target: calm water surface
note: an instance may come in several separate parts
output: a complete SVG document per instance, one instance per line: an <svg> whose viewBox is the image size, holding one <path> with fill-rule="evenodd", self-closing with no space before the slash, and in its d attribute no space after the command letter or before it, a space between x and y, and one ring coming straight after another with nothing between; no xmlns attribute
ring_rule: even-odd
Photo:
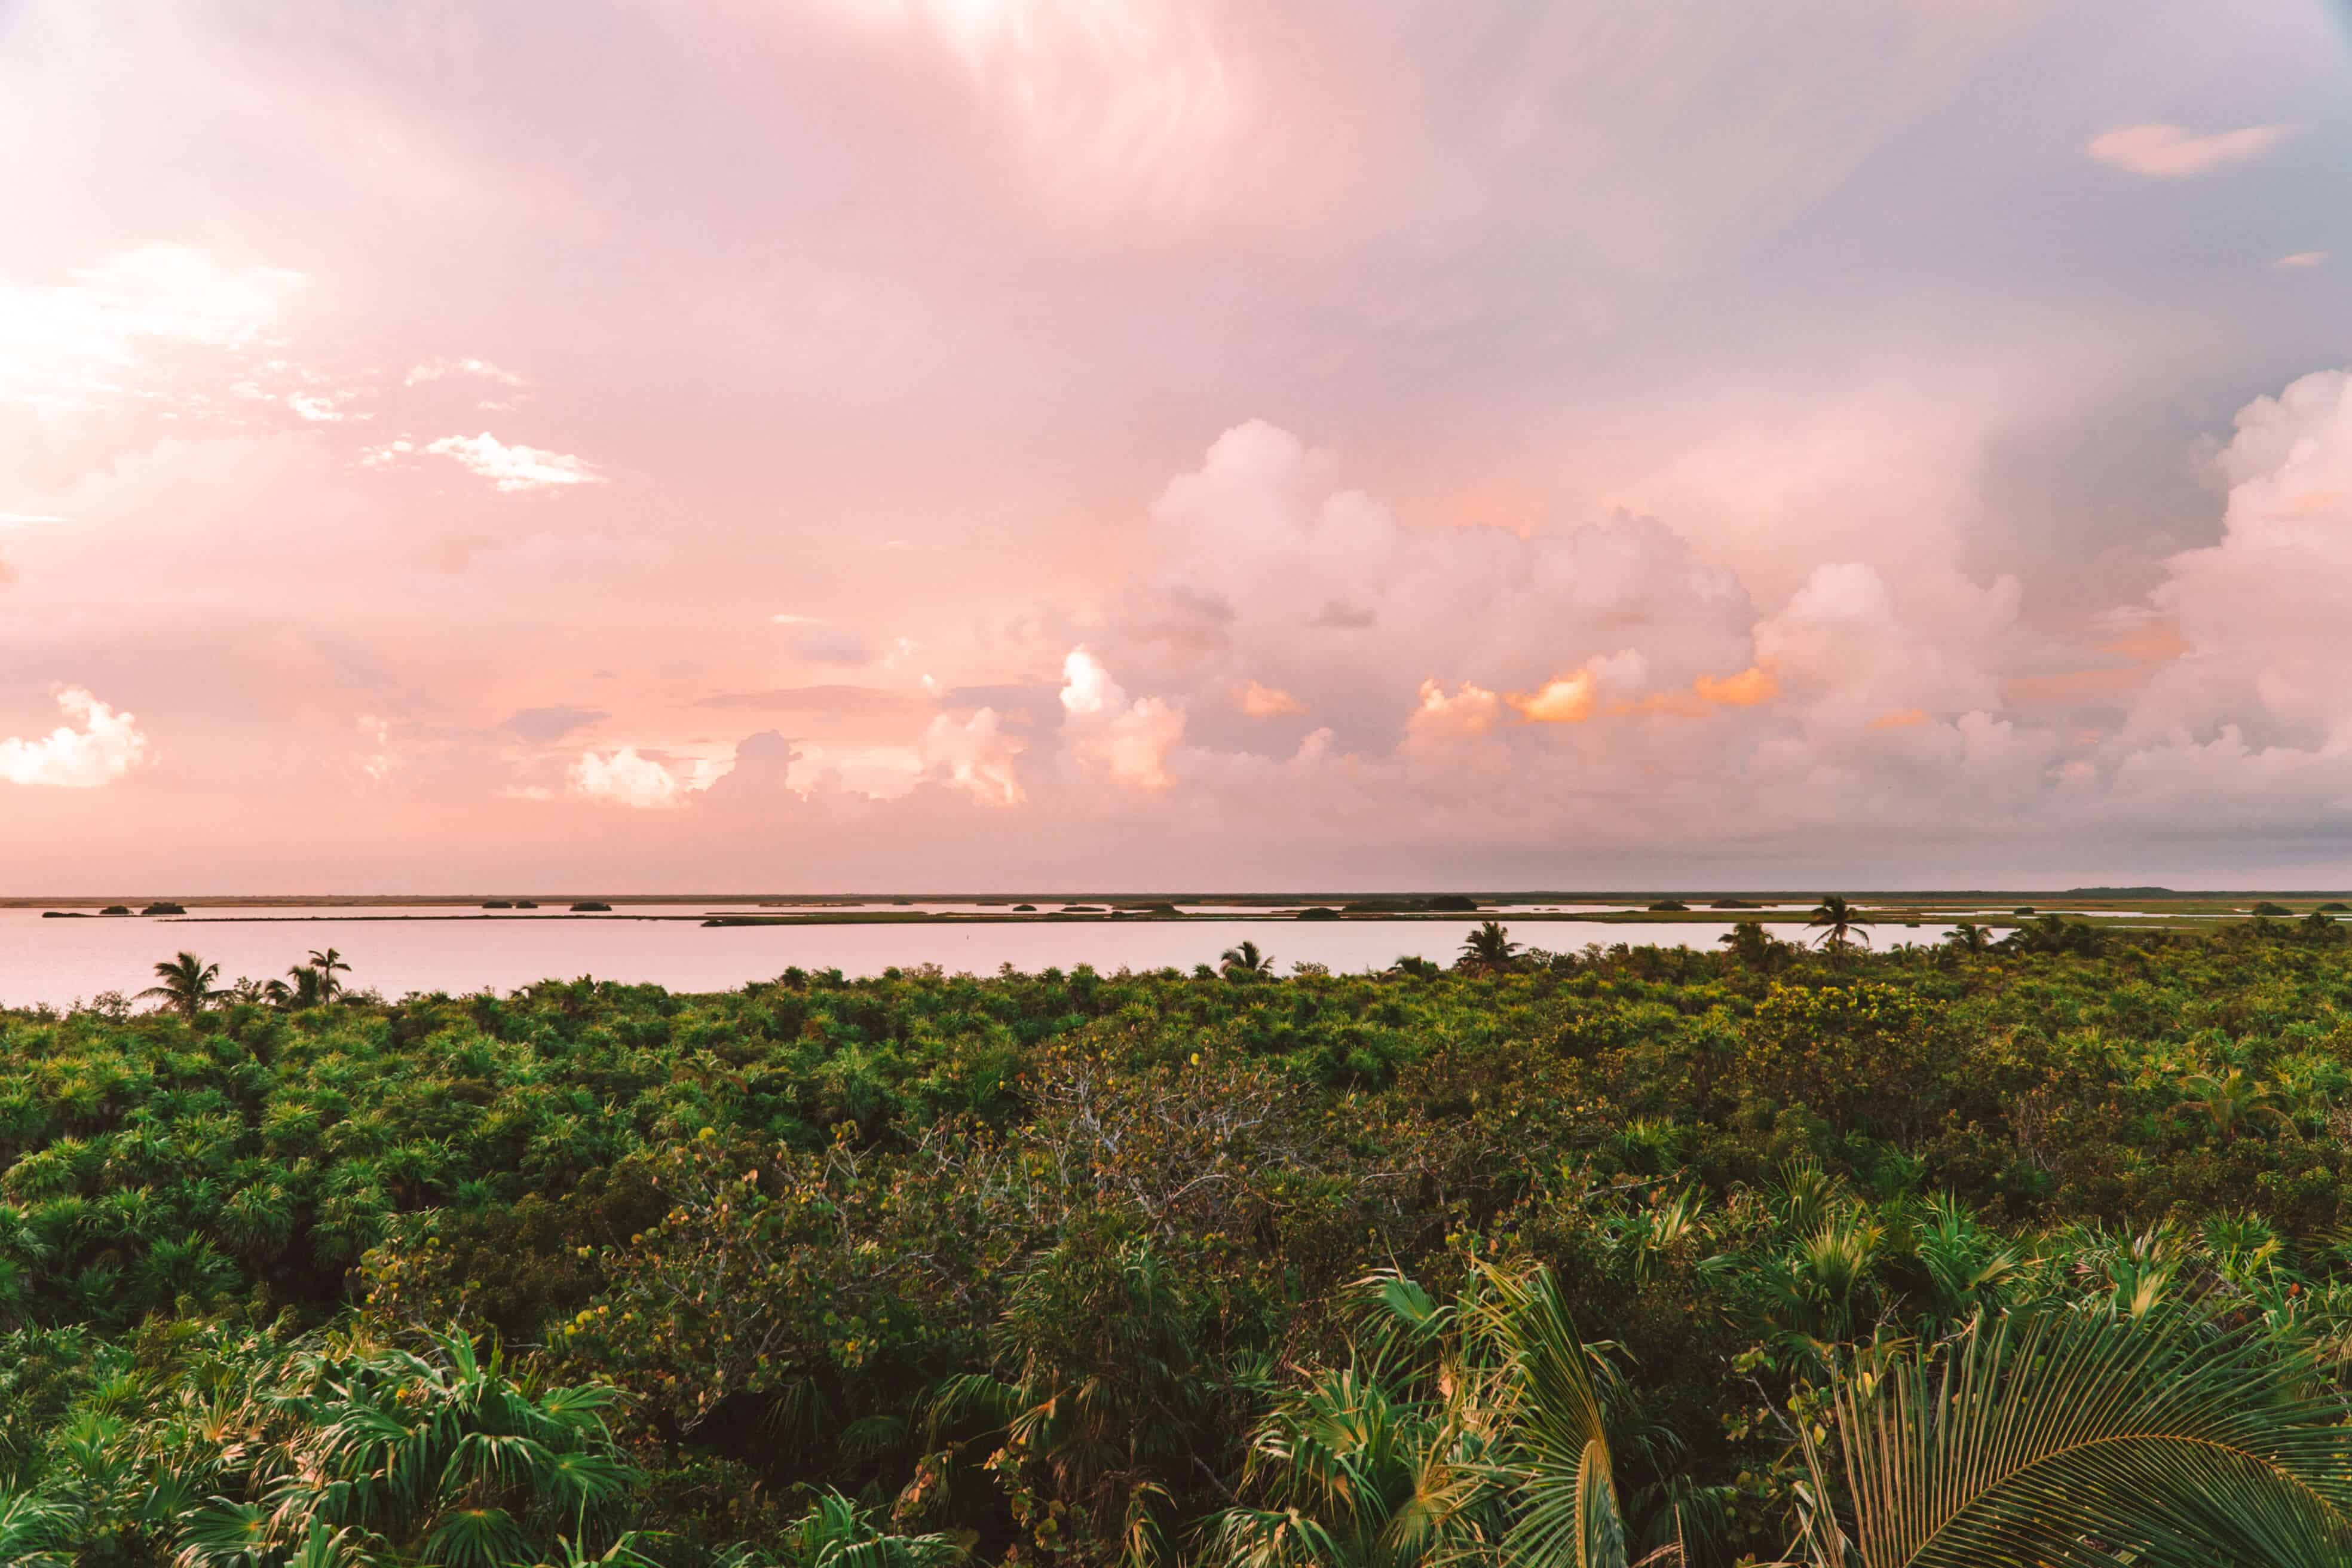
<svg viewBox="0 0 2352 1568"><path fill-rule="evenodd" d="M224 978L278 976L314 948L337 947L354 968L347 982L394 998L413 991L511 990L545 979L597 978L702 992L731 989L795 966L870 976L890 967L935 963L949 971L990 974L1007 963L1025 972L1087 963L1103 972L1213 963L1223 950L1248 939L1274 955L1286 973L1294 961L1318 962L1339 973L1381 969L1407 954L1450 963L1475 920L1381 921L1233 921L832 925L706 928L688 921L648 921L621 915L561 919L397 920L397 909L297 921L216 918L229 914L305 912L193 909L189 918L43 919L38 910L0 910L0 1006L65 1005L110 990L131 994L151 984L152 964L184 948L219 964ZM1558 919L1514 924L1515 939L1558 952L1592 942L1712 947L1730 922L1607 924ZM1877 943L1938 941L1948 924L1878 930ZM714 906L677 905L663 911L699 915Z"/></svg>

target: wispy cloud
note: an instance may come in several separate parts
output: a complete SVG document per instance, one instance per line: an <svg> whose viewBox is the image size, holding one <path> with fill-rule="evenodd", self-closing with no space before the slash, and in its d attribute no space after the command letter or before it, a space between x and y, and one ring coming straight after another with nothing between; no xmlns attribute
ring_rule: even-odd
<svg viewBox="0 0 2352 1568"><path fill-rule="evenodd" d="M512 387L522 387L530 384L527 377L483 359L467 358L434 358L413 366L404 377L403 385L416 386L455 377L467 377L492 382Z"/></svg>
<svg viewBox="0 0 2352 1568"><path fill-rule="evenodd" d="M2111 129L2092 139L2085 151L2096 162L2148 178L2181 178L2194 176L2260 157L2291 133L2293 128L2285 125L2255 126L2202 135L2171 124L2146 124Z"/></svg>
<svg viewBox="0 0 2352 1568"><path fill-rule="evenodd" d="M591 463L577 457L518 444L509 446L487 432L475 437L444 437L425 446L424 452L448 458L503 492L530 491L606 482Z"/></svg>
<svg viewBox="0 0 2352 1568"><path fill-rule="evenodd" d="M161 243L126 251L75 273L64 283L26 286L0 281L0 394L52 407L78 407L102 401L124 390L152 343L176 344L212 349L241 349L252 343L278 322L284 305L305 282L301 274L278 268L236 266L195 247Z"/></svg>
<svg viewBox="0 0 2352 1568"><path fill-rule="evenodd" d="M2330 259L2330 252L2312 250L2294 253L2281 257L2273 264L2276 268L2287 269L2302 269L2318 267Z"/></svg>

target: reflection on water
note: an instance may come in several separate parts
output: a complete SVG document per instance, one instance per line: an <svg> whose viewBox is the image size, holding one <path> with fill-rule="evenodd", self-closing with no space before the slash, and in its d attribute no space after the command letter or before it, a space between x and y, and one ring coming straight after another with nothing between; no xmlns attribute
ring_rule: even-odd
<svg viewBox="0 0 2352 1568"><path fill-rule="evenodd" d="M1450 963L1476 921L1316 921L1223 920L703 927L689 920L501 918L401 921L347 914L291 923L202 918L227 911L191 909L191 919L43 919L37 910L0 910L0 1005L65 1005L113 990L131 994L152 983L152 965L184 948L219 964L225 980L278 976L314 949L336 946L353 965L350 984L395 997L413 991L511 990L547 978L595 977L691 991L729 990L795 966L864 975L931 963L950 971L991 973L1006 963L1026 972L1087 963L1103 972L1213 963L1223 950L1247 939L1274 954L1285 973L1297 961L1317 962L1339 973L1382 968L1406 954ZM1554 951L1577 950L1591 942L1712 947L1730 921L1616 923L1554 919L1513 926L1516 940ZM1877 943L1938 941L1948 924L1878 928ZM699 915L716 905L670 906L662 911Z"/></svg>

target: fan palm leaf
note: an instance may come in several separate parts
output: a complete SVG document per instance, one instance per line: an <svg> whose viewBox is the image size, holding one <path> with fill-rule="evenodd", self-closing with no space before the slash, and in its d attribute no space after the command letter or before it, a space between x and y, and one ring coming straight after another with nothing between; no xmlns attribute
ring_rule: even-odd
<svg viewBox="0 0 2352 1568"><path fill-rule="evenodd" d="M2218 1563L2344 1564L2352 1555L2352 1454L2342 1402L2326 1394L2310 1358L2247 1331L2223 1331L2185 1308L2158 1308L2137 1319L2116 1310L2044 1308L1981 1321L1944 1357L1904 1346L1852 1368L1839 1380L1832 1402L1853 1523L1816 1517L1809 1532L1818 1563L1866 1568L1997 1568L2131 1562L2137 1568L2206 1568Z"/></svg>

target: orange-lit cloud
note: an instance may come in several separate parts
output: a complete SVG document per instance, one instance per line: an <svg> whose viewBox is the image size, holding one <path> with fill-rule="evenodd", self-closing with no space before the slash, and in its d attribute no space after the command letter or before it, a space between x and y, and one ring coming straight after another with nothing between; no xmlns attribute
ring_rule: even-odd
<svg viewBox="0 0 2352 1568"><path fill-rule="evenodd" d="M1760 705L1779 694L1779 684L1769 669L1760 665L1749 667L1732 676L1720 679L1700 675L1687 690L1655 692L1639 700L1620 704L1610 710L1613 714L1651 714L1691 718L1703 717L1717 709L1728 707L1745 708Z"/></svg>
<svg viewBox="0 0 2352 1568"><path fill-rule="evenodd" d="M1244 681L1238 696L1238 705L1245 715L1254 718L1270 718L1298 715L1306 711L1305 706L1287 691L1265 686L1252 678Z"/></svg>
<svg viewBox="0 0 2352 1568"><path fill-rule="evenodd" d="M1533 693L1510 695L1507 700L1530 723L1581 723L1592 715L1596 681L1589 668L1551 679Z"/></svg>
<svg viewBox="0 0 2352 1568"><path fill-rule="evenodd" d="M1886 713L1872 721L1868 727L1874 731L1898 730L1922 727L1930 722L1930 716L1922 709L1911 708Z"/></svg>
<svg viewBox="0 0 2352 1568"><path fill-rule="evenodd" d="M1438 680L1425 679L1419 689L1419 702L1409 721L1409 730L1413 735L1480 736L1494 728L1501 714L1502 701L1494 691L1464 681L1455 693L1448 697Z"/></svg>

